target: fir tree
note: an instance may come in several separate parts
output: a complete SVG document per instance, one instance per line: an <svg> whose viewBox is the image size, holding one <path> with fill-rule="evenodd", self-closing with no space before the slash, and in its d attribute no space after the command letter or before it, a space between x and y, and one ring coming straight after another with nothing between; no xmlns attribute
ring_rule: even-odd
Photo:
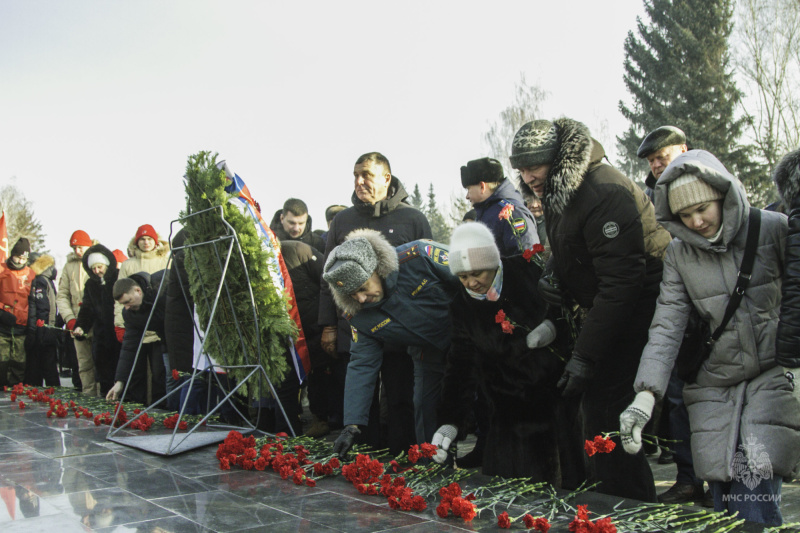
<svg viewBox="0 0 800 533"><path fill-rule="evenodd" d="M9 184L0 189L0 210L5 211L9 247L9 251L21 236L29 239L32 252L49 253L44 246L45 235L40 221L35 216L32 204L16 186Z"/></svg>
<svg viewBox="0 0 800 533"><path fill-rule="evenodd" d="M412 194L409 198L412 206L424 212L423 203L423 199L420 192L418 184L416 183Z"/></svg>
<svg viewBox="0 0 800 533"><path fill-rule="evenodd" d="M427 217L431 227L433 240L442 243L448 243L453 229L449 226L445 217L436 203L436 199L433 185L430 183L428 195L428 202L425 208L424 212Z"/></svg>
<svg viewBox="0 0 800 533"><path fill-rule="evenodd" d="M749 158L750 147L738 144L747 119L735 115L742 95L734 83L730 61L728 38L732 28L732 0L643 0L649 23L637 20L637 37L630 31L625 42L624 82L633 99L632 106L620 101L620 111L631 122L628 130L617 139L622 168L631 176L643 180L649 171L645 160L636 157L637 149L646 134L659 126L672 125L679 127L686 133L691 148L702 148L712 153L750 188L758 188L760 179L767 178Z"/></svg>

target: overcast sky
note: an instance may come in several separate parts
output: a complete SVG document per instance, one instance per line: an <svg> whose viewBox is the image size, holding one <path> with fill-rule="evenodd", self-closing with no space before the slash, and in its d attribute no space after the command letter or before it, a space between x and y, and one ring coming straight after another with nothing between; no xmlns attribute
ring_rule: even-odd
<svg viewBox="0 0 800 533"><path fill-rule="evenodd" d="M111 248L125 248L138 226L148 222L164 235L185 205L182 179L188 156L201 150L216 152L246 181L268 220L289 196L306 200L316 229L324 227L324 208L333 203L350 204L354 159L367 151L381 151L410 192L417 183L424 193L432 182L441 202L460 192L460 165L488 154L482 136L510 100L521 73L549 92L544 118L566 116L585 122L610 152L627 123L618 112L618 100L628 98L622 80L625 36L643 12L641 0L444 2L214 1L0 0L0 186L13 182L31 202L46 232L48 249L63 263L72 230L82 229Z"/></svg>

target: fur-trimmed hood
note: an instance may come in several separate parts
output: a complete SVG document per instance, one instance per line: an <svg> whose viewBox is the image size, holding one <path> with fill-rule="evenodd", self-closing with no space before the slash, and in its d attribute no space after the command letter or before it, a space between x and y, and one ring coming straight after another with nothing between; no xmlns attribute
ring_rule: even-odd
<svg viewBox="0 0 800 533"><path fill-rule="evenodd" d="M127 252L129 258L135 257L144 259L165 256L169 254L170 249L169 242L162 238L160 234L157 234L158 238L156 248L149 252L143 252L138 248L135 237L131 239L128 245Z"/></svg>
<svg viewBox="0 0 800 533"><path fill-rule="evenodd" d="M46 273L48 269L52 268L52 272L45 276L51 279L55 279L57 275L57 272L55 268L55 260L50 254L42 254L31 264L29 266L37 276Z"/></svg>
<svg viewBox="0 0 800 533"><path fill-rule="evenodd" d="M800 196L800 148L785 155L775 169L773 175L773 181L775 182L778 192L787 208Z"/></svg>
<svg viewBox="0 0 800 533"><path fill-rule="evenodd" d="M386 238L379 232L371 229L363 228L354 230L345 237L345 241L355 238L361 237L367 240L371 246L377 258L377 265L375 271L383 281L385 294L384 299L389 292L386 282L391 275L399 271L399 265L396 248L390 244ZM343 311L351 315L357 314L362 308L362 304L359 303L348 294L343 294L336 290L336 287L329 285L336 305Z"/></svg>
<svg viewBox="0 0 800 533"><path fill-rule="evenodd" d="M553 121L556 131L558 147L557 153L549 171L545 182L543 204L545 208L559 214L563 213L566 207L570 202L583 182L584 177L592 166L599 163L606 156L603 147L591 137L589 130L584 124L569 118L562 118ZM530 187L519 177L518 186L524 196L534 194Z"/></svg>
<svg viewBox="0 0 800 533"><path fill-rule="evenodd" d="M100 282L102 284L109 282L113 283L118 278L118 266L116 258L108 248L101 244L97 244L87 249L82 259L82 264L84 269L90 278ZM109 264L105 274L102 280L89 268L88 262L89 256L94 253L101 253L109 260Z"/></svg>

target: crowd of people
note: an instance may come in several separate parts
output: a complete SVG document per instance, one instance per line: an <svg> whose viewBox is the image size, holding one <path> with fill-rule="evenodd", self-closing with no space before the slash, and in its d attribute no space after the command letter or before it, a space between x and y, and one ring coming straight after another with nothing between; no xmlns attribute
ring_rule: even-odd
<svg viewBox="0 0 800 533"><path fill-rule="evenodd" d="M637 153L651 168L643 189L608 163L603 147L580 121L565 118L529 122L516 132L509 157L517 179L506 177L501 163L485 156L461 167L461 183L472 206L448 243L433 242L427 217L408 203L409 196L384 155L373 151L356 159L351 206L335 205L326 209L327 230L314 230L305 202L290 197L269 225L281 244L312 365L305 384L290 372L277 391L290 428L276 415L267 430L301 432L299 391L304 387L313 419L305 434L318 438L340 429L333 450L344 458L356 442L399 453L415 443L430 442L440 447L434 461L481 467L486 475L524 477L572 490L588 480L602 493L649 502L701 502L756 522L779 526L782 481L796 476L800 458L800 392L795 381L800 362L800 150L787 155L773 172L783 209L767 210L750 207L744 185L711 153L690 148L683 130L663 125L646 136ZM58 384L57 347L62 326L74 348L82 392L117 400L129 380L127 399L150 405L175 387L170 370L191 371L191 329L180 332L176 325L194 319L174 281L184 275L182 260L150 225L139 226L125 258L76 230L56 291L54 260L48 255L35 256L24 237L15 244L0 272L0 383ZM675 485L657 496L643 441L671 442L661 458L678 463ZM609 434L621 447L611 454L585 454L584 441ZM478 441L470 454L458 456L456 443L474 431ZM686 349L689 336L700 336L700 348Z"/></svg>

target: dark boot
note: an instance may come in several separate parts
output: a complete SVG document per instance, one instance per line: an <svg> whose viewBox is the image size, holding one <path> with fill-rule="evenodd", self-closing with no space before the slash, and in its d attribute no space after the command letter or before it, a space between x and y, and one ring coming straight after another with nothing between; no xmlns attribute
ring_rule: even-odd
<svg viewBox="0 0 800 533"><path fill-rule="evenodd" d="M665 504L681 504L689 502L702 502L704 498L703 484L695 485L687 483L680 483L676 482L670 489L658 496L658 502Z"/></svg>

